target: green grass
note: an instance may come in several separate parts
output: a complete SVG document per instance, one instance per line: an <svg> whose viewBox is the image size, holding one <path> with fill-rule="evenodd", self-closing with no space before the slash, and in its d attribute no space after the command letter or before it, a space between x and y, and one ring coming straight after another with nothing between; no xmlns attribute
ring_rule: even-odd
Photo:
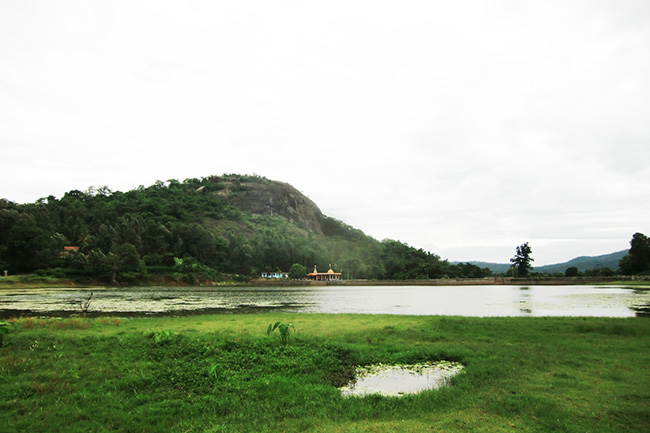
<svg viewBox="0 0 650 433"><path fill-rule="evenodd" d="M25 275L14 275L5 277L0 275L0 289L21 288L40 288L63 287L70 287L75 285L71 280L67 280L56 278L34 275L36 274L29 274Z"/></svg>
<svg viewBox="0 0 650 433"><path fill-rule="evenodd" d="M600 283L589 283L592 285L601 285L622 286L628 286L636 288L650 289L650 280L618 280L616 281L612 281Z"/></svg>
<svg viewBox="0 0 650 433"><path fill-rule="evenodd" d="M650 431L650 355L650 320L642 318L619 319L597 318L471 318L412 316L263 314L134 319L15 319L0 351L0 424L3 432L301 432L403 432L472 431L589 432ZM377 363L412 363L444 359L461 362L467 366L450 387L401 398L378 397L342 398L335 387L347 382L355 365ZM269 323L290 322L296 327L288 345L281 344L280 334L265 335Z"/></svg>

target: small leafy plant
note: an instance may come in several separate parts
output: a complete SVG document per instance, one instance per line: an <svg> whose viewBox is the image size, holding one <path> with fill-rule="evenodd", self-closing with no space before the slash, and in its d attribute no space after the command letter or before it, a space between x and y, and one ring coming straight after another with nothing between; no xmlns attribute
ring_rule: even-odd
<svg viewBox="0 0 650 433"><path fill-rule="evenodd" d="M168 329L166 330L156 330L144 333L145 337L151 338L156 345L164 345L172 341L177 334L173 331Z"/></svg>
<svg viewBox="0 0 650 433"><path fill-rule="evenodd" d="M209 376L214 378L218 378L219 376L219 369L220 371L219 365L215 363L211 363L207 370Z"/></svg>
<svg viewBox="0 0 650 433"><path fill-rule="evenodd" d="M284 345L288 345L290 333L292 329L295 333L295 328L293 324L289 323L283 323L279 321L274 324L269 324L267 331L267 336L277 329L279 331L282 344Z"/></svg>

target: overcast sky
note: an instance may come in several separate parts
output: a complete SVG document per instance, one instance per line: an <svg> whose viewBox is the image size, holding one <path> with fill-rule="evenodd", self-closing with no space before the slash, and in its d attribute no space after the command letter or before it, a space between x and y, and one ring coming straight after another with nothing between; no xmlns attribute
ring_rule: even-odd
<svg viewBox="0 0 650 433"><path fill-rule="evenodd" d="M315 201L324 214L341 220L378 239L397 239L450 260L507 262L519 244L530 241L536 265L557 263L582 255L600 255L628 248L633 232L650 233L650 0L472 1L306 1L56 1L0 0L0 197L20 203L102 184L121 192L160 180L193 178L226 173L256 174L291 184Z"/></svg>

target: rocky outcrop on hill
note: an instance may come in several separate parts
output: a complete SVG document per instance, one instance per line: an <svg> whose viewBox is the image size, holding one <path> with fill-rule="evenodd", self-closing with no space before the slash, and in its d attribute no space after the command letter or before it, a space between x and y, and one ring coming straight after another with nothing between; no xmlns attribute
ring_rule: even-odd
<svg viewBox="0 0 650 433"><path fill-rule="evenodd" d="M323 214L315 203L289 184L254 176L225 175L227 176L214 177L210 180L218 183L219 187L218 196L225 202L242 210L256 214L280 215L312 232L323 234Z"/></svg>

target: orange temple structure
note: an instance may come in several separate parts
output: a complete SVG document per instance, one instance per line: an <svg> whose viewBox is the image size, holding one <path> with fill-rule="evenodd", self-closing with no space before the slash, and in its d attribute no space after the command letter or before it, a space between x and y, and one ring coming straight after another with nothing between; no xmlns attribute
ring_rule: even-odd
<svg viewBox="0 0 650 433"><path fill-rule="evenodd" d="M329 281L340 280L342 273L337 273L332 270L330 264L330 268L327 272L323 273L318 272L316 266L314 266L314 272L307 274L307 278L311 280L320 281Z"/></svg>

